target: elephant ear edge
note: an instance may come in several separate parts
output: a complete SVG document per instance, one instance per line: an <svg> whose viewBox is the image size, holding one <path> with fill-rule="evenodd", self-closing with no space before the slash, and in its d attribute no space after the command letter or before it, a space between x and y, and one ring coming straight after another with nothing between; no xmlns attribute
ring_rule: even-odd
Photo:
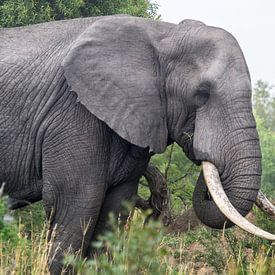
<svg viewBox="0 0 275 275"><path fill-rule="evenodd" d="M150 21L138 18L123 18L102 19L95 22L82 33L73 44L69 52L61 64L64 70L65 77L71 90L77 94L79 100L90 112L103 121L120 136L131 143L144 148L149 147L151 152L162 153L166 148L168 135L164 99L159 83L159 79L154 48L150 42L150 32L148 35L146 24L150 24Z"/></svg>

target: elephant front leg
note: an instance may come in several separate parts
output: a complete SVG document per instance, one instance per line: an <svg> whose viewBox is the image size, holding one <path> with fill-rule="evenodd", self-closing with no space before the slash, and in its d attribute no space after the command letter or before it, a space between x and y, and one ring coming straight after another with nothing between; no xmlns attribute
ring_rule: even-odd
<svg viewBox="0 0 275 275"><path fill-rule="evenodd" d="M64 266L64 258L68 255L73 254L79 256L84 256L91 239L97 221L101 206L104 190L101 186L96 187L91 184L76 185L72 188L75 192L71 192L70 188L62 188L67 185L65 181L63 186L58 187L49 183L45 183L43 190L43 200L49 221L50 221L49 248L49 254L48 263L51 274L60 274L62 270L71 273L71 267Z"/></svg>
<svg viewBox="0 0 275 275"><path fill-rule="evenodd" d="M81 128L76 128L77 131L72 132L72 127L66 131L60 131L61 134L51 135L44 141L43 160L43 187L42 198L46 213L50 223L49 267L51 274L60 274L63 267L64 256L69 253L74 254L85 255L87 247L90 242L95 227L105 194L107 182L109 163L109 148L103 130L100 131L102 137L95 136L93 133L94 128L90 127L84 127L80 124ZM56 134L53 130L51 133Z"/></svg>

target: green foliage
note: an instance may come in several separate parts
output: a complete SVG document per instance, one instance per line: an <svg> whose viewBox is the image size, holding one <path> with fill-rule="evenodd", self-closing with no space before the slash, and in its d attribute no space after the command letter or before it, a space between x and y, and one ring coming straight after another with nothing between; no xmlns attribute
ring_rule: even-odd
<svg viewBox="0 0 275 275"><path fill-rule="evenodd" d="M157 13L158 6L156 2L149 1L145 0L127 0L129 1L121 0L106 0L104 1L94 1L94 2L90 7L90 15L97 16L103 15L120 14L128 14L140 17L147 17L152 18L156 17Z"/></svg>
<svg viewBox="0 0 275 275"><path fill-rule="evenodd" d="M43 2L43 4L39 5L34 1L27 1L15 0L13 1L4 1L0 6L0 26L5 27L21 26L24 25L38 23L53 20L52 10L50 6L47 2Z"/></svg>
<svg viewBox="0 0 275 275"><path fill-rule="evenodd" d="M275 97L272 96L271 92L271 88L268 84L261 81L258 81L254 89L253 100L254 112L257 124L257 128L259 133L261 146L262 156L263 157L262 164L263 169L262 174L262 188L265 193L270 197L275 198Z"/></svg>
<svg viewBox="0 0 275 275"><path fill-rule="evenodd" d="M192 203L192 197L194 189L195 184L199 175L200 167L198 167L189 160L184 154L181 148L176 144L174 144L169 146L163 154L156 155L152 157L151 162L159 168L161 172L165 175L172 198L172 209L174 213L179 214L185 209L190 207ZM146 184L144 179L142 179L142 185L139 186L139 195L146 198L149 196L149 191L144 185Z"/></svg>
<svg viewBox="0 0 275 275"><path fill-rule="evenodd" d="M16 210L14 214L15 219L21 223L21 230L26 234L30 235L31 232L40 234L40 233L43 229L46 218L45 212L43 207L42 202L37 202L26 207Z"/></svg>
<svg viewBox="0 0 275 275"><path fill-rule="evenodd" d="M0 242L8 242L13 245L16 245L18 241L18 237L17 235L18 231L18 227L16 223L17 222L13 222L7 223L4 221L4 216L7 215L8 212L5 206L5 201L4 199L0 199Z"/></svg>
<svg viewBox="0 0 275 275"><path fill-rule="evenodd" d="M135 16L155 18L157 14L158 5L150 0L96 0L92 1L84 0L58 0L54 1L36 0L5 0L0 2L0 26L5 27L23 26L23 25L39 23L56 20L93 16L119 14L127 14Z"/></svg>
<svg viewBox="0 0 275 275"><path fill-rule="evenodd" d="M264 213L258 208L255 207L253 210L254 214L255 212L255 217L256 223L260 225L261 229L266 230L264 231L270 232L275 234L275 229L274 220L273 220Z"/></svg>
<svg viewBox="0 0 275 275"><path fill-rule="evenodd" d="M269 130L274 133L275 131L275 98L271 93L272 86L271 86L266 82L259 80L256 84L254 88L253 95L253 106L257 116L260 118L261 122L261 126L268 130Z"/></svg>
<svg viewBox="0 0 275 275"><path fill-rule="evenodd" d="M111 232L106 233L103 237L102 235L99 241L93 245L99 249L106 248L108 253L101 254L95 259L84 262L74 257L69 256L66 261L74 266L78 274L92 274L94 273L107 275L140 274L165 274L166 265L165 264L165 257L167 252L162 244L163 234L161 226L159 223L151 221L144 225L145 216L137 212L132 221L128 221L125 230L118 228ZM113 219L113 224L115 224Z"/></svg>
<svg viewBox="0 0 275 275"><path fill-rule="evenodd" d="M262 168L263 166L262 175L262 188L264 192L269 196L267 197L271 197L275 198L275 132L273 132L267 128L264 127L264 125L263 121L256 113L257 127L259 133L261 146L262 156Z"/></svg>
<svg viewBox="0 0 275 275"><path fill-rule="evenodd" d="M8 253L15 247L19 250L26 249L25 253L30 256L30 249L31 243L30 236L40 236L43 231L45 234L45 214L41 202L22 209L16 211L12 211L7 210L6 205L5 199L0 199L0 253ZM9 221L4 221L7 216L14 219Z"/></svg>

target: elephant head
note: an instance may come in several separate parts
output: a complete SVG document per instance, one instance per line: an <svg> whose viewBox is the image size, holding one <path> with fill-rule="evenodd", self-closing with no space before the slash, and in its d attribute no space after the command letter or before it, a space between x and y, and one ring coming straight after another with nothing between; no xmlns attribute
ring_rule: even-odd
<svg viewBox="0 0 275 275"><path fill-rule="evenodd" d="M221 29L207 26L199 21L186 20L177 25L161 22L128 17L102 18L86 29L72 46L62 65L69 85L77 94L79 101L92 113L104 122L120 136L131 143L157 153L163 152L170 141L175 141L181 146L188 157L198 164L202 161L208 161L214 164L218 171L224 191L232 204L243 217L249 212L255 201L260 187L261 167L261 154L256 126L252 112L250 75L242 52L237 42L232 35ZM200 220L209 226L219 228L232 225L222 213L208 194L202 175L198 179L194 194L194 208Z"/></svg>

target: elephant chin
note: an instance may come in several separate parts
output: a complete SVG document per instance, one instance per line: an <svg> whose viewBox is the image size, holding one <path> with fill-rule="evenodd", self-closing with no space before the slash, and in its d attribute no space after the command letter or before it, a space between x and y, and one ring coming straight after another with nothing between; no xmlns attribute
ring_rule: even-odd
<svg viewBox="0 0 275 275"><path fill-rule="evenodd" d="M275 235L269 233L259 228L252 224L247 220L244 217L250 209L242 213L239 212L232 204L226 194L221 183L221 182L217 168L212 164L207 161L202 162L203 170L203 174L201 173L197 183L193 198L194 209L199 219L205 224L211 227L218 228L220 229L230 227L235 224L246 231L262 238L269 239L267 240L275 241Z"/></svg>

